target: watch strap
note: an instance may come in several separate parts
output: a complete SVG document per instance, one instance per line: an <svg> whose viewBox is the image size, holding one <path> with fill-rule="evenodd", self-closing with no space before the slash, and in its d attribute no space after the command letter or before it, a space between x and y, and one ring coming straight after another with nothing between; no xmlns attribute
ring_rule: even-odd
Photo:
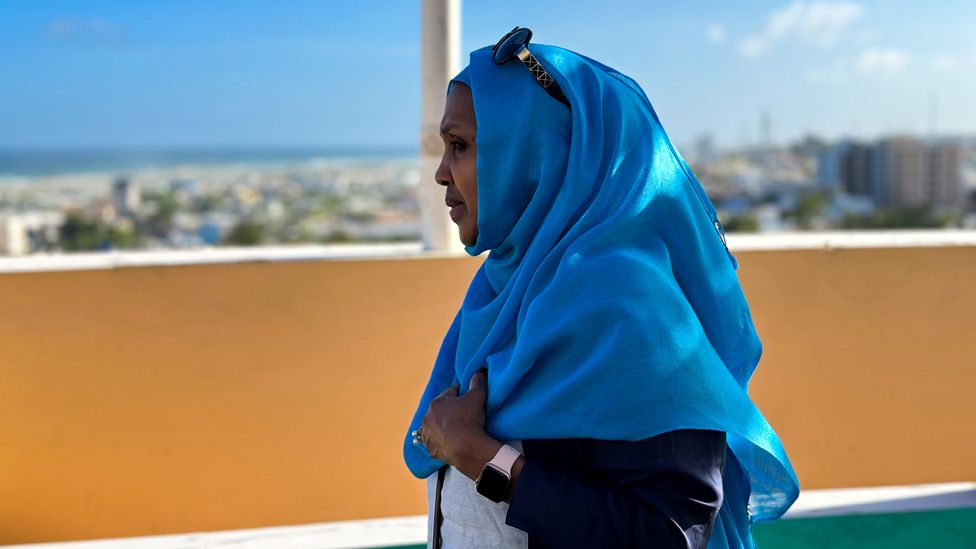
<svg viewBox="0 0 976 549"><path fill-rule="evenodd" d="M501 447L493 458L487 465L492 465L506 473L511 479L512 468L518 457L522 455L518 450L513 447L506 444Z"/></svg>

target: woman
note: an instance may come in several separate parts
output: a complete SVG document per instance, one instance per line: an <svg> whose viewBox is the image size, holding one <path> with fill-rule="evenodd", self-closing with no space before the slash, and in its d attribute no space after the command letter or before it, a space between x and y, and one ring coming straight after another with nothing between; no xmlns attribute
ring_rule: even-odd
<svg viewBox="0 0 976 549"><path fill-rule="evenodd" d="M563 48L528 44L531 32L518 28L493 47L472 52L469 66L451 81L441 131L446 149L435 179L446 188L446 201L468 255L489 251L445 337L404 443L405 462L416 477L428 479L432 539L440 536L444 547L752 547L751 520L772 520L783 514L799 494L798 482L779 440L745 391L762 350L712 203L670 142L644 93L633 80L602 64Z"/></svg>

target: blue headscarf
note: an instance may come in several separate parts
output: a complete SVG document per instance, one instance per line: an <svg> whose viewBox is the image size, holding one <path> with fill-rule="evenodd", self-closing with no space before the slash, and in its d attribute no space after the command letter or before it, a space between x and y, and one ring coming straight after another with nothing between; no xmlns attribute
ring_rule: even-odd
<svg viewBox="0 0 976 549"><path fill-rule="evenodd" d="M498 440L572 438L639 440L676 429L707 429L727 432L727 443L748 479L748 486L726 468L725 495L748 493L752 520L772 520L783 514L799 494L798 482L781 442L747 394L747 384L762 354L760 343L713 205L686 163L673 147L645 94L632 79L592 59L556 46L533 45L531 50L563 90L571 110L548 95L519 61L494 65L489 47L472 52L469 65L452 82L471 87L477 123L478 238L466 251L473 256L489 250L443 340L429 380L404 441L404 458L413 475L425 479L444 464L413 443L409 432L419 427L431 399L455 382L464 390L479 367L488 367L486 432ZM727 504L719 511L710 547L752 547L747 511Z"/></svg>

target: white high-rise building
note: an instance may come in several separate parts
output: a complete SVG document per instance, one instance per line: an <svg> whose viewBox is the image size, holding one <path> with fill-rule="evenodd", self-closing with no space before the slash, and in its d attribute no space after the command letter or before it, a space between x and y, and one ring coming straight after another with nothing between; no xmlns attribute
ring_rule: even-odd
<svg viewBox="0 0 976 549"><path fill-rule="evenodd" d="M27 233L22 218L17 215L8 215L4 216L0 216L0 255L16 256L25 255L28 251L28 246Z"/></svg>
<svg viewBox="0 0 976 549"><path fill-rule="evenodd" d="M141 204L141 190L138 183L126 177L120 177L113 183L113 200L115 208L117 214L125 214L137 212Z"/></svg>

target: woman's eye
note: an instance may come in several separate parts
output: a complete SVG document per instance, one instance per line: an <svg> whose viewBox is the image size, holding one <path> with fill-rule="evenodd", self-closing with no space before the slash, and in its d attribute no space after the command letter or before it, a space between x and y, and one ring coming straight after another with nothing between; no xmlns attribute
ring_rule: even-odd
<svg viewBox="0 0 976 549"><path fill-rule="evenodd" d="M458 152L462 152L466 149L466 145L463 141L457 140L450 140L450 144L454 150Z"/></svg>

